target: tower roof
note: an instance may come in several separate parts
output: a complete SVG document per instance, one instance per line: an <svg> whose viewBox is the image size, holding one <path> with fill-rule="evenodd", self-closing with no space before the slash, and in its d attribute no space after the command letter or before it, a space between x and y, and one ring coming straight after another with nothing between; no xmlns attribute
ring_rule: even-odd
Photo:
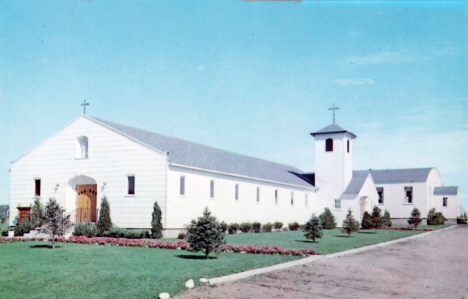
<svg viewBox="0 0 468 299"><path fill-rule="evenodd" d="M342 127L335 123L332 124L327 126L323 128L316 132L310 133L314 138L317 135L327 134L338 133L346 133L350 135L354 138L356 138L356 135L351 132L344 129Z"/></svg>

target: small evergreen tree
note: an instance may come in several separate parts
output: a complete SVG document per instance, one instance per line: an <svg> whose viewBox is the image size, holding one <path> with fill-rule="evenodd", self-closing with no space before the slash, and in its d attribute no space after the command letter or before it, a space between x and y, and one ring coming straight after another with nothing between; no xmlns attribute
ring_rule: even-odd
<svg viewBox="0 0 468 299"><path fill-rule="evenodd" d="M351 234L351 233L360 231L359 230L359 223L354 217L352 214L352 212L351 208L350 208L346 217L343 221L342 226L341 232L343 233L347 233L348 235L349 238Z"/></svg>
<svg viewBox="0 0 468 299"><path fill-rule="evenodd" d="M411 217L408 220L408 224L410 225L414 225L415 227L416 228L422 221L422 219L420 217L420 211L416 208L415 207L411 213Z"/></svg>
<svg viewBox="0 0 468 299"><path fill-rule="evenodd" d="M383 221L384 220L382 225L389 227L393 226L392 225L391 217L389 212L386 209L383 217Z"/></svg>
<svg viewBox="0 0 468 299"><path fill-rule="evenodd" d="M323 213L319 215L323 229L333 229L335 228L337 224L334 216L328 207L327 207Z"/></svg>
<svg viewBox="0 0 468 299"><path fill-rule="evenodd" d="M377 232L377 228L380 226L382 226L383 220L381 213L381 209L377 206L374 206L371 216L372 227L375 229L375 233Z"/></svg>
<svg viewBox="0 0 468 299"><path fill-rule="evenodd" d="M106 196L102 196L101 204L97 226L99 230L100 234L111 229L112 225L112 223L110 213L110 207L107 199Z"/></svg>
<svg viewBox="0 0 468 299"><path fill-rule="evenodd" d="M55 236L63 236L66 232L71 226L70 215L64 217L63 213L64 211L57 202L54 198L50 198L45 208L44 219L44 223L43 227L44 231L50 235L52 239L52 248L55 248Z"/></svg>
<svg viewBox="0 0 468 299"><path fill-rule="evenodd" d="M303 232L305 232L304 236L309 240L311 239L315 244L315 239L320 239L323 235L322 227L321 222L319 217L318 217L314 214L312 214L312 216L310 220L303 226Z"/></svg>
<svg viewBox="0 0 468 299"><path fill-rule="evenodd" d="M162 221L162 213L157 201L154 204L152 216L151 227L151 238L155 239L159 239L163 237L162 232L163 228Z"/></svg>
<svg viewBox="0 0 468 299"><path fill-rule="evenodd" d="M430 225L440 225L444 224L447 219L445 218L441 212L436 212L436 210L437 209L433 208L429 210L427 218L427 224Z"/></svg>
<svg viewBox="0 0 468 299"><path fill-rule="evenodd" d="M219 246L225 243L224 239L225 235L222 231L221 225L216 219L209 211L206 207L202 217L199 217L197 221L193 219L187 230L187 236L186 240L190 245L189 251L193 252L197 252L201 251L205 254L205 258L208 259L209 254L214 251L215 253L219 254Z"/></svg>
<svg viewBox="0 0 468 299"><path fill-rule="evenodd" d="M32 208L31 215L31 221L32 225L34 228L39 227L41 227L44 221L44 210L43 206L40 201L40 198L36 197Z"/></svg>
<svg viewBox="0 0 468 299"><path fill-rule="evenodd" d="M363 218L361 222L361 228L364 229L369 229L373 228L371 215L366 211L365 211L363 215Z"/></svg>

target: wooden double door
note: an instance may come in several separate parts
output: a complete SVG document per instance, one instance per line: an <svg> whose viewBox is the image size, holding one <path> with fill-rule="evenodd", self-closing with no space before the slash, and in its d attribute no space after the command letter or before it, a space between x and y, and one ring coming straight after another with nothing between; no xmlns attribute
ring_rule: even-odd
<svg viewBox="0 0 468 299"><path fill-rule="evenodd" d="M97 222L97 206L96 202L97 196L97 184L89 184L87 185L77 185L76 188L77 195L76 202L76 222Z"/></svg>

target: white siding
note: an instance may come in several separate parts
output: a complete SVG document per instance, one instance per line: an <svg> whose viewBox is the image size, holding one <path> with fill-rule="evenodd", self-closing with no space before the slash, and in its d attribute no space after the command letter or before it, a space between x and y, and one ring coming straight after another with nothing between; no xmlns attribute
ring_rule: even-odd
<svg viewBox="0 0 468 299"><path fill-rule="evenodd" d="M133 228L150 228L152 208L156 199L164 212L165 206L167 161L165 156L144 147L84 117L80 117L34 149L11 164L10 208L12 212L10 222L14 219L18 205L28 205L34 202L34 178L40 178L42 186L41 201L45 204L49 197L55 197L68 212L73 211L76 207L74 184L96 183L98 188L97 205L99 209L102 196L106 195L110 203L112 222L120 227ZM76 139L80 136L88 137L89 146L87 159L75 159ZM136 191L134 196L127 196L127 174L135 174L135 187ZM77 177L79 181L73 179ZM165 216L163 212L163 221Z"/></svg>
<svg viewBox="0 0 468 299"><path fill-rule="evenodd" d="M320 210L322 210L326 207L334 208L335 199L339 198L351 180L352 176L352 171L353 139L346 134L342 133L335 133L333 134L325 134L315 136L315 177L316 185L319 189L320 206ZM328 138L333 138L333 152L326 152L325 147L325 143ZM350 140L350 153L347 152L347 141Z"/></svg>
<svg viewBox="0 0 468 299"><path fill-rule="evenodd" d="M289 186L278 184L214 173L174 166L170 166L168 180L168 196L167 215L168 223L167 228L181 228L201 215L206 206L218 220L228 223L238 222L236 223L257 221L263 224L269 222L280 221L286 224L295 221L303 224L311 217L312 213L317 212L315 193L315 189ZM179 193L180 176L185 176L185 195L181 197ZM215 198L210 198L210 180L215 181ZM235 200L235 184L239 184L239 199ZM257 188L260 187L260 201L256 202ZM278 203L275 205L275 190L278 190ZM294 192L294 205L291 205L291 192ZM306 207L305 198L306 192L308 196L308 204Z"/></svg>

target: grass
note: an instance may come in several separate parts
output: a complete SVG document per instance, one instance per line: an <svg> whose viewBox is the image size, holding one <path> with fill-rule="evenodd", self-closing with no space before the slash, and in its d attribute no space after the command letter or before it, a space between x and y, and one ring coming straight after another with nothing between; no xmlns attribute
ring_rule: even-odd
<svg viewBox="0 0 468 299"><path fill-rule="evenodd" d="M293 260L299 258L291 256L269 255L262 256L247 254L224 253L214 259L204 260L200 254L194 254L180 250L169 250L129 247L122 247L58 243L59 248L52 250L48 248L49 242L19 242L0 244L0 256L2 256L2 268L0 278L0 298L156 298L160 292L168 292L172 295L184 289L184 282L191 278L197 282L200 277L211 278Z"/></svg>
<svg viewBox="0 0 468 299"><path fill-rule="evenodd" d="M180 250L170 250L129 247L106 246L58 243L58 248L51 250L48 242L18 242L0 244L0 254L3 258L0 279L0 298L155 298L161 292L169 292L171 296L184 289L184 282L191 278L197 283L200 277L211 278L298 259L300 257L273 255L260 255L225 253L205 261L202 254L195 254ZM315 248L321 255L377 243L421 233L416 231L379 230L375 235L373 230L363 230L359 233L353 233L349 238L338 230L325 230L323 238L314 244L304 239L302 231L289 231L268 233L227 235L227 244L274 246L289 248ZM430 228L441 228L445 226Z"/></svg>
<svg viewBox="0 0 468 299"><path fill-rule="evenodd" d="M362 230L358 233L354 233L348 238L346 234L341 233L338 228L333 230L323 230L323 237L314 243L305 239L302 231L288 231L268 233L260 233L256 234L252 233L246 234L226 235L227 244L249 245L268 246L277 246L287 248L314 248L320 254L328 254L369 245L422 233L421 231L378 230L376 234L373 230Z"/></svg>

